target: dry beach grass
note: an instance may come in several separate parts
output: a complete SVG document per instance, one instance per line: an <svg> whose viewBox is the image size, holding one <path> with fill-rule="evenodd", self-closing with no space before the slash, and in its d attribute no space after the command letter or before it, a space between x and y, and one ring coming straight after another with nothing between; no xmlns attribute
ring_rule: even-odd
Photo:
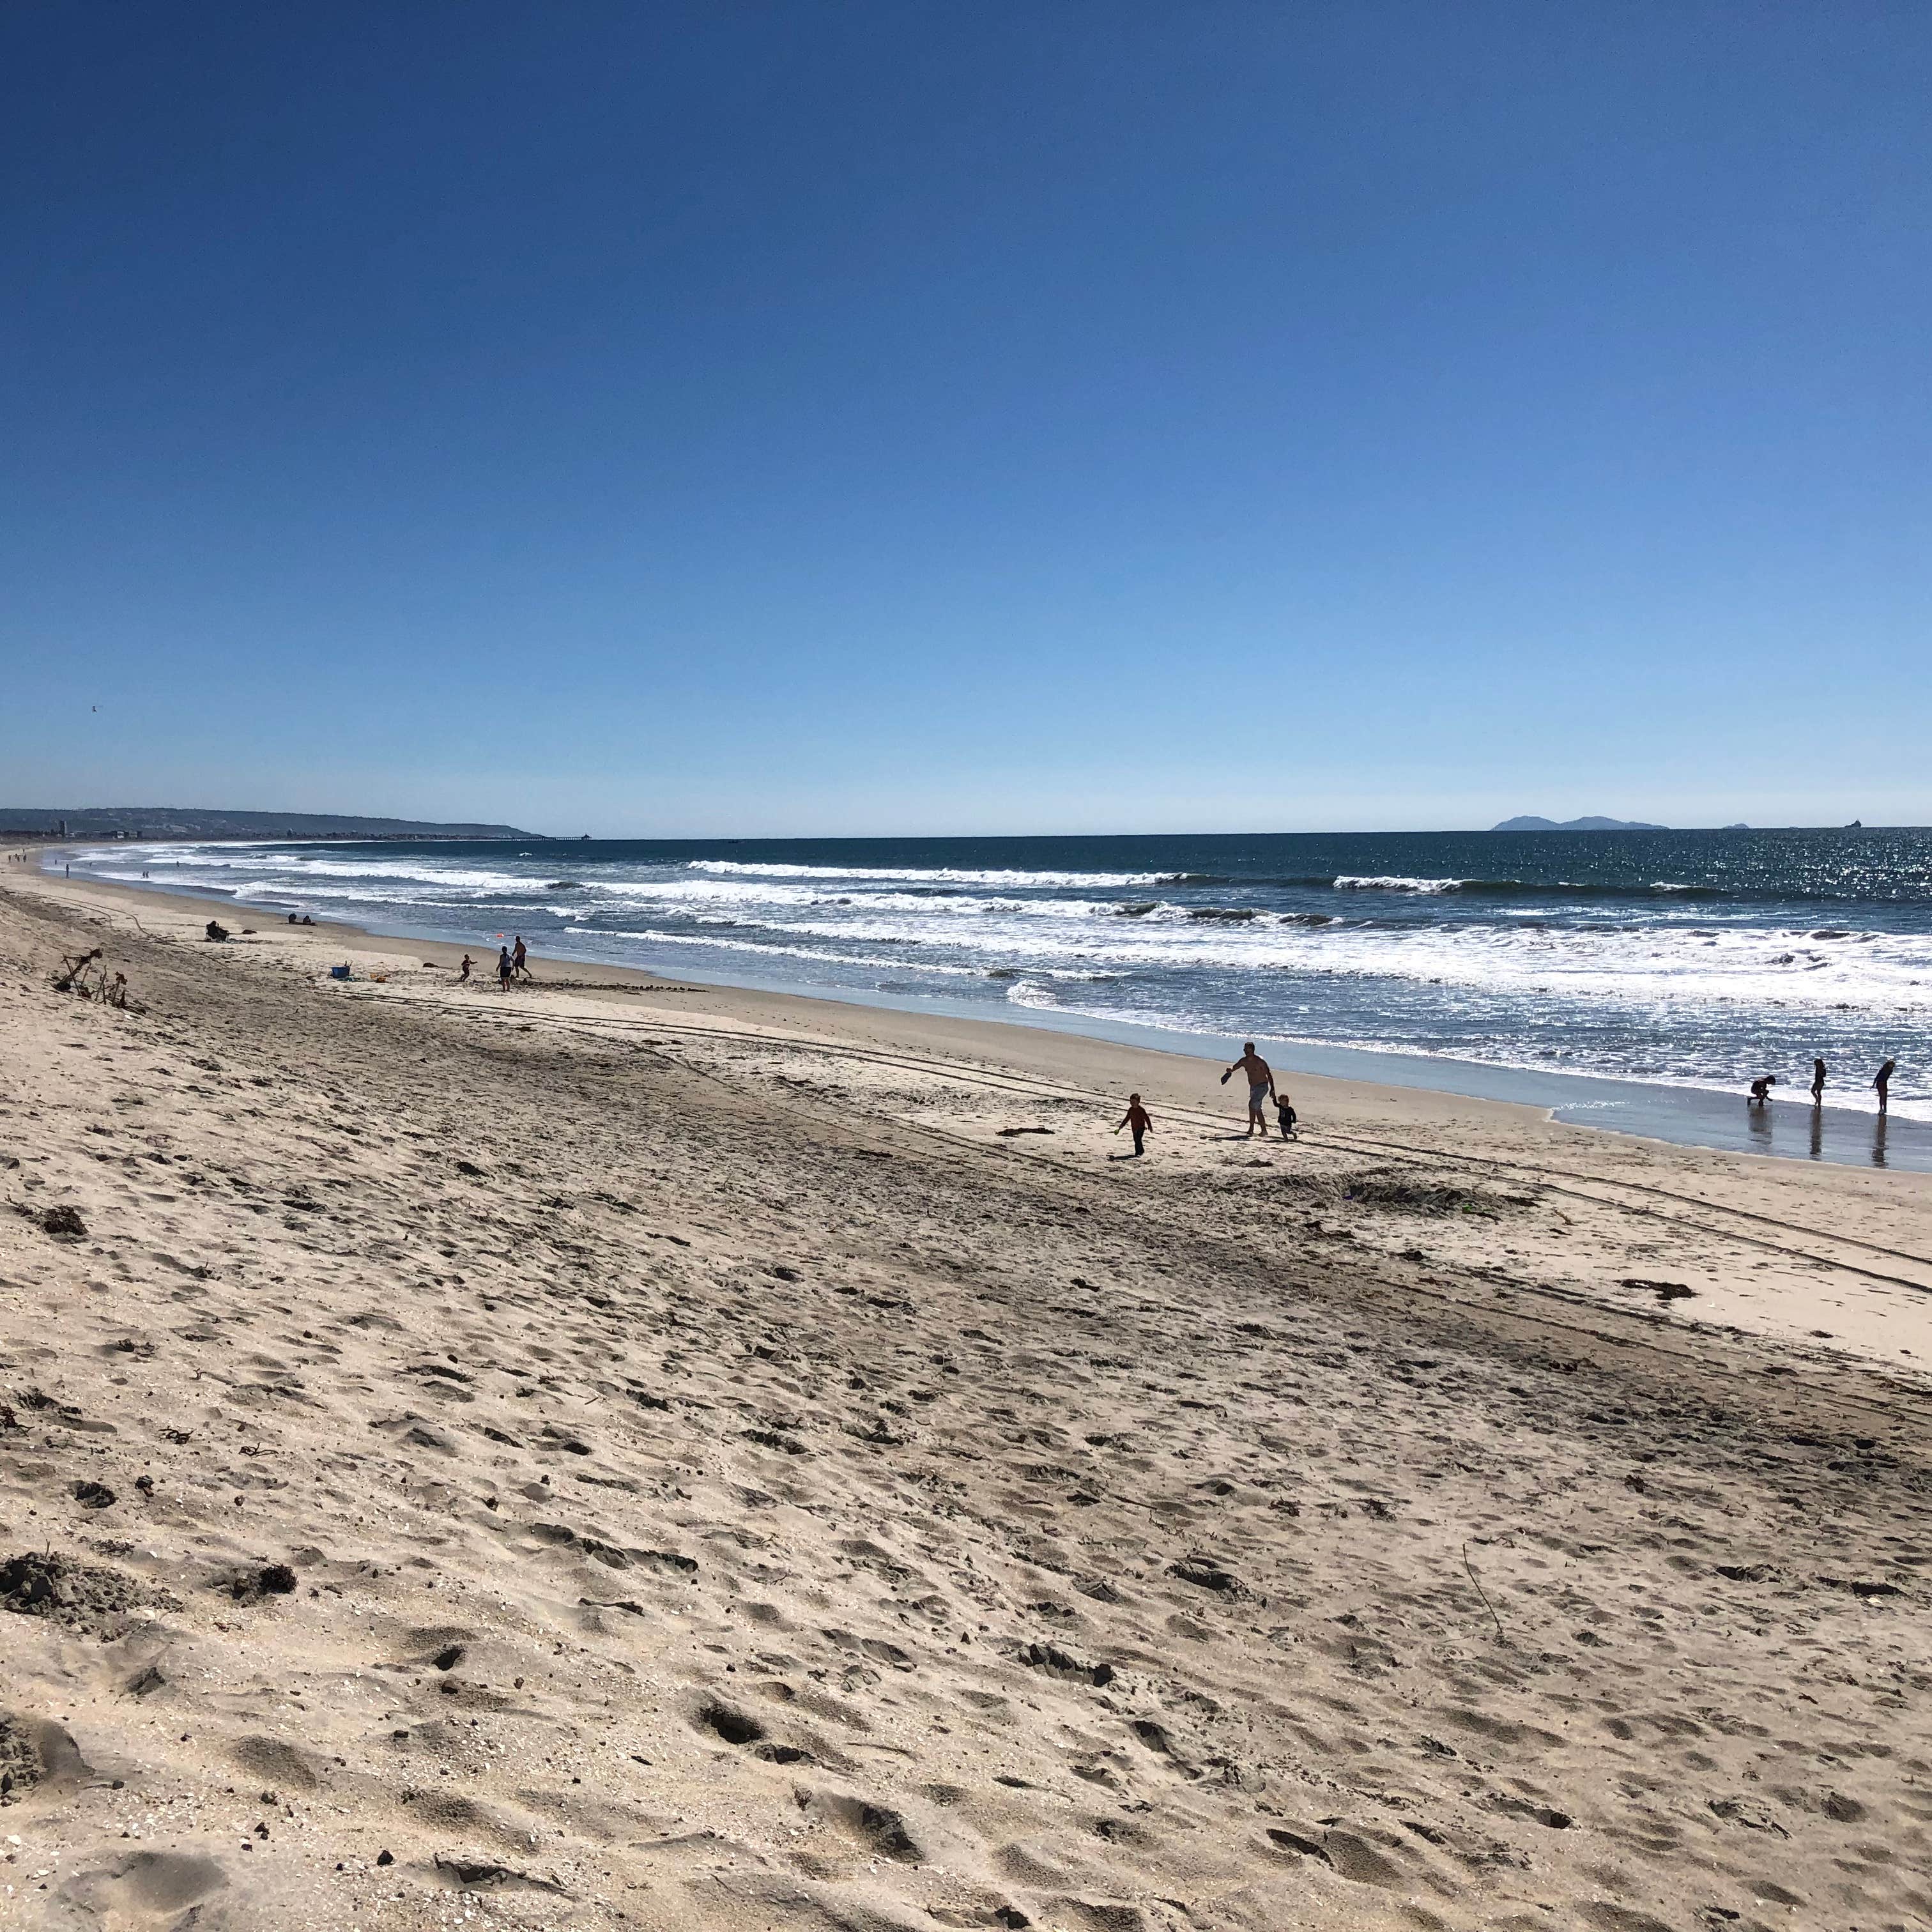
<svg viewBox="0 0 1932 1932"><path fill-rule="evenodd" d="M0 1920L45 1927L1057 1928L1906 1928L1932 1921L1932 1615L1925 1390L1932 1196L1920 1177L1808 1171L1556 1129L1518 1109L1297 1082L1311 1136L1292 1149L1234 1142L1211 1069L1126 1048L609 976L607 990L452 991L446 948L277 931L220 948L197 941L195 909L14 880L0 907ZM145 1010L121 1012L52 990L60 952L104 944ZM1156 1114L1149 1160L1113 1161L1116 1090L1131 1079Z"/></svg>

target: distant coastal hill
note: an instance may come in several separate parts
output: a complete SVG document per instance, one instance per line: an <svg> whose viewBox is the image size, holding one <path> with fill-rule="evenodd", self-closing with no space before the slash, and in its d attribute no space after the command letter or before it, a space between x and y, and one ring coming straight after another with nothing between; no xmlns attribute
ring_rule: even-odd
<svg viewBox="0 0 1932 1932"><path fill-rule="evenodd" d="M1490 828L1492 831L1503 832L1556 831L1668 830L1667 826L1640 821L1628 821L1599 816L1586 816L1562 823L1533 814L1511 818Z"/></svg>
<svg viewBox="0 0 1932 1932"><path fill-rule="evenodd" d="M544 836L503 824L424 822L389 818L152 806L87 808L0 808L0 836L62 836L85 838L428 838L475 839L531 839Z"/></svg>

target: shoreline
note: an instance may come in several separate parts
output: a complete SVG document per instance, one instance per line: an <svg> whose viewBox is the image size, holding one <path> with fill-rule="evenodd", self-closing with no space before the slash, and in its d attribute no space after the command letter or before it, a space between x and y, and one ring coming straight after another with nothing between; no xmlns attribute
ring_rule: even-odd
<svg viewBox="0 0 1932 1932"><path fill-rule="evenodd" d="M1545 1107L1340 1076L1294 1074L1288 1082L1303 1121L1300 1141L1246 1140L1244 1099L1218 1082L1222 1060L1072 1030L658 976L643 969L531 956L546 976L504 994L480 976L460 987L452 976L465 948L450 942L373 933L346 922L242 928L231 902L106 881L64 880L15 872L14 881L44 902L236 968L262 967L322 994L416 1007L511 1034L584 1035L672 1046L714 1075L780 1092L787 1081L898 1109L892 1081L966 1078L1014 1095L1037 1094L1052 1110L1049 1137L1018 1144L1106 1172L1120 1144L1108 1132L1130 1090L1138 1090L1156 1117L1155 1157L1198 1168L1245 1164L1294 1176L1334 1152L1366 1162L1444 1166L1562 1191L1579 1218L1531 1246L1508 1250L1506 1272L1549 1294L1607 1309L1647 1304L1657 1266L1652 1222L1670 1232L1689 1204L1694 1223L1718 1216L1677 1276L1694 1288L1686 1329L1724 1324L1831 1354L1906 1366L1932 1365L1932 1176L1906 1168L1776 1159L1561 1120ZM1488 1250L1473 1228L1427 1250L1467 1259ZM201 936L209 916L234 922L235 940L212 946ZM329 980L328 968L347 960L357 970L346 986ZM977 1120L971 1138L998 1141L1004 1125ZM1601 1218L1600 1241L1582 1241L1577 1230Z"/></svg>
<svg viewBox="0 0 1932 1932"><path fill-rule="evenodd" d="M1766 1108L1752 1108L1742 1094L1575 1072L1546 1072L1381 1048L1330 1046L1255 1031L1266 1058L1300 1082L1338 1081L1409 1095L1432 1094L1524 1110L1566 1126L1706 1150L1817 1165L1932 1174L1932 1124L1906 1115L1774 1097ZM748 972L697 981L710 990L778 1000L902 1013L915 1018L1102 1041L1141 1051L1225 1064L1239 1046L1210 1036L1053 1011L1014 1009L994 1015L944 996L811 986ZM28 870L58 885L145 901L186 902L232 919L248 902L152 882L55 878L45 862L28 860ZM398 943L460 951L484 942L449 940L429 927L398 930L318 916L313 930L336 932L375 947ZM532 960L565 974L601 973L645 986L675 983L652 970L595 957L531 952Z"/></svg>

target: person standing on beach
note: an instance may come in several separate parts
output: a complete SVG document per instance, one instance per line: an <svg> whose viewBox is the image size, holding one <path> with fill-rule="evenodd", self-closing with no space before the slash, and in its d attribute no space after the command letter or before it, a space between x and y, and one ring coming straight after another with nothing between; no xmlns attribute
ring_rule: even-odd
<svg viewBox="0 0 1932 1932"><path fill-rule="evenodd" d="M1888 1058L1877 1070L1872 1084L1878 1095L1879 1112L1882 1114L1888 1112L1888 1090L1891 1078L1897 1064L1895 1058Z"/></svg>
<svg viewBox="0 0 1932 1932"><path fill-rule="evenodd" d="M459 974L458 983L467 983L471 978L473 962L470 956L466 952L462 959Z"/></svg>
<svg viewBox="0 0 1932 1932"><path fill-rule="evenodd" d="M1274 1080L1268 1064L1257 1054L1254 1042L1245 1042L1242 1056L1221 1076L1221 1084L1226 1084L1236 1071L1244 1071L1249 1085L1248 1132L1244 1138L1252 1138L1257 1128L1264 1139L1268 1136L1264 1108L1274 1092Z"/></svg>
<svg viewBox="0 0 1932 1932"><path fill-rule="evenodd" d="M1150 1118L1142 1106L1140 1095L1137 1092L1130 1094L1126 1112L1114 1131L1117 1135L1124 1126L1132 1130L1134 1155L1138 1157L1144 1155L1144 1136L1151 1124Z"/></svg>
<svg viewBox="0 0 1932 1932"><path fill-rule="evenodd" d="M1827 1078L1828 1070L1826 1060L1820 1057L1814 1058L1810 1091L1814 1106L1821 1106Z"/></svg>
<svg viewBox="0 0 1932 1932"><path fill-rule="evenodd" d="M507 947L500 947L500 956L497 967L497 974L501 988L507 990L512 983L513 969L510 953Z"/></svg>
<svg viewBox="0 0 1932 1932"><path fill-rule="evenodd" d="M515 936L512 956L512 968L515 974L526 980L532 977L528 968L526 949L522 935Z"/></svg>

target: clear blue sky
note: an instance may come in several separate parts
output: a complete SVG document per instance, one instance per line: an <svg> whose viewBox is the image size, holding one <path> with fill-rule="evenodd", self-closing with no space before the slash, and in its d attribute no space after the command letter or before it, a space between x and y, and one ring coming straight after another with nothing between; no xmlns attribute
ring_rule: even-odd
<svg viewBox="0 0 1932 1932"><path fill-rule="evenodd" d="M700 3L89 6L62 0L0 14L0 804L175 803L507 818L540 830L632 834L1424 828L1596 811L1684 824L1932 820L1932 8L1912 4L1044 3Z"/></svg>

